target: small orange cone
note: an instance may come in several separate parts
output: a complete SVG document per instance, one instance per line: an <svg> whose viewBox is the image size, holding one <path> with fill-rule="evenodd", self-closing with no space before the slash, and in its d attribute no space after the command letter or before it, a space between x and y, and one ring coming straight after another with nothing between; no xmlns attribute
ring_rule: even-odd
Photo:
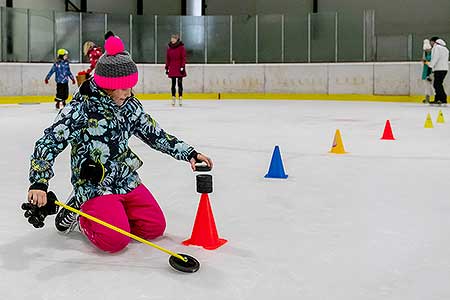
<svg viewBox="0 0 450 300"><path fill-rule="evenodd" d="M391 125L389 120L387 120L385 126L383 134L384 135L380 138L383 140L395 140L392 130Z"/></svg>
<svg viewBox="0 0 450 300"><path fill-rule="evenodd" d="M182 242L183 244L188 246L191 245L201 246L208 250L212 250L216 249L221 246L227 242L227 240L219 238L210 203L208 194L205 193L201 195L200 201L191 236L191 238Z"/></svg>
<svg viewBox="0 0 450 300"><path fill-rule="evenodd" d="M335 134L332 147L329 153L340 154L344 154L346 153L344 147L339 129L337 129Z"/></svg>

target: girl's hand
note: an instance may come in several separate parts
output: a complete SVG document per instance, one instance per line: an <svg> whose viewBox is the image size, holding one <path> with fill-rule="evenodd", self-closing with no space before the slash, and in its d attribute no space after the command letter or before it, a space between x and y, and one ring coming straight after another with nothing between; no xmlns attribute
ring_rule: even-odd
<svg viewBox="0 0 450 300"><path fill-rule="evenodd" d="M195 171L195 165L197 162L198 161L205 162L208 167L213 168L213 164L212 160L208 157L200 153L198 153L197 157L197 161L195 158L191 158L190 162L192 170Z"/></svg>
<svg viewBox="0 0 450 300"><path fill-rule="evenodd" d="M47 194L45 191L39 190L30 190L28 193L28 200L31 204L36 205L39 207L46 205L47 201Z"/></svg>

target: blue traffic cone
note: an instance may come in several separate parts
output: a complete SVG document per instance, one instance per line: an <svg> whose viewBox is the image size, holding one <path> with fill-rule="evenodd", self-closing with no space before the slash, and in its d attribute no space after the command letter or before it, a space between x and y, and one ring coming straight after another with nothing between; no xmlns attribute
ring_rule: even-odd
<svg viewBox="0 0 450 300"><path fill-rule="evenodd" d="M280 178L285 179L289 176L285 173L281 157L279 146L275 146L272 157L268 173L265 176L265 178Z"/></svg>

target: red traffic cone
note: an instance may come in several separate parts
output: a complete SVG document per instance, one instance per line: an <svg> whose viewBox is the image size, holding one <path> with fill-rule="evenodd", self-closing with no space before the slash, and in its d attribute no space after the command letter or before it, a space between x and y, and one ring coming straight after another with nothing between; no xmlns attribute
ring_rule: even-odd
<svg viewBox="0 0 450 300"><path fill-rule="evenodd" d="M192 233L191 238L182 242L185 245L192 245L201 246L208 250L212 250L216 249L221 246L227 242L227 240L219 238L214 219L209 199L208 194L204 193L201 197L194 224Z"/></svg>
<svg viewBox="0 0 450 300"><path fill-rule="evenodd" d="M381 140L395 140L389 120L387 120L385 126L384 130L383 135L381 138Z"/></svg>

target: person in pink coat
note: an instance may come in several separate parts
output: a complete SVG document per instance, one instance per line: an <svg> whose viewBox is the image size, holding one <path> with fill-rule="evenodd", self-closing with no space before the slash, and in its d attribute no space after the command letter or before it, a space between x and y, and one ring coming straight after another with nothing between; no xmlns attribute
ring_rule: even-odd
<svg viewBox="0 0 450 300"><path fill-rule="evenodd" d="M168 76L172 81L171 89L172 97L172 106L175 106L176 102L176 83L178 83L179 106L182 106L183 88L183 77L186 77L186 71L185 67L186 63L186 51L183 43L180 39L179 34L173 34L167 48L165 69Z"/></svg>

